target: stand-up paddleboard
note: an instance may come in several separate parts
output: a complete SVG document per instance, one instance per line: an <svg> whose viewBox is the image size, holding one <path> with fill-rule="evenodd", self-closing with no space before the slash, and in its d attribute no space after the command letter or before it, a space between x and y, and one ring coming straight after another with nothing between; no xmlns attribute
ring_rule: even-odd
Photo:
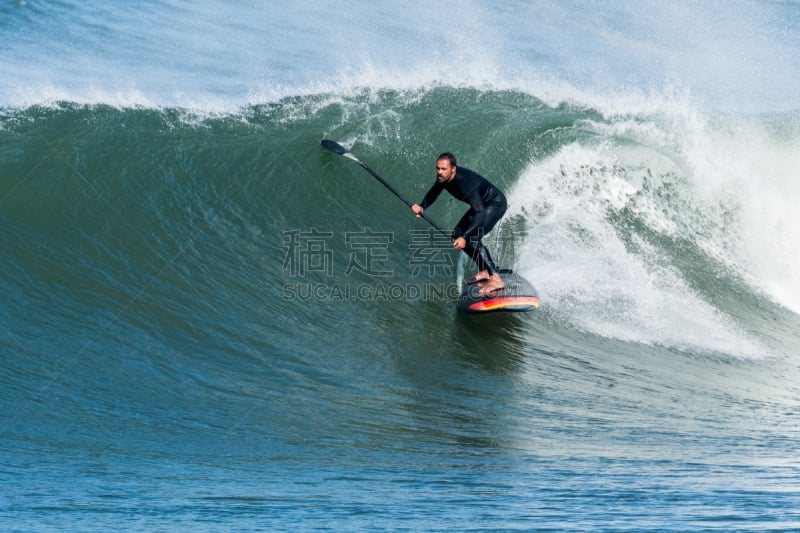
<svg viewBox="0 0 800 533"><path fill-rule="evenodd" d="M485 313L502 311L509 312L520 312L531 311L539 307L539 296L532 284L511 269L501 269L499 273L505 284L505 288L494 291L486 296L481 295L479 291L485 283L468 284L461 293L458 304L460 310L470 313Z"/></svg>
<svg viewBox="0 0 800 533"><path fill-rule="evenodd" d="M530 311L539 307L539 296L532 285L526 280L511 270L498 271L506 286L485 296L480 294L481 283L467 286L460 296L458 305L461 310L471 313L483 313L501 311L519 312ZM413 204L374 171L345 148L334 141L326 139L321 141L321 145L326 149L336 154L350 159L357 163L410 208ZM421 212L420 216L443 235L452 239L452 235L432 220L425 214Z"/></svg>

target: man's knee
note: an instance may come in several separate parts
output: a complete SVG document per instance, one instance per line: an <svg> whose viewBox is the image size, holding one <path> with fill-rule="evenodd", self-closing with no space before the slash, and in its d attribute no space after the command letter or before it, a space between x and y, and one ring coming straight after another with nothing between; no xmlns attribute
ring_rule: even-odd
<svg viewBox="0 0 800 533"><path fill-rule="evenodd" d="M478 234L469 237L467 245L474 249L479 251L483 246L481 240L483 233L482 231L479 231Z"/></svg>

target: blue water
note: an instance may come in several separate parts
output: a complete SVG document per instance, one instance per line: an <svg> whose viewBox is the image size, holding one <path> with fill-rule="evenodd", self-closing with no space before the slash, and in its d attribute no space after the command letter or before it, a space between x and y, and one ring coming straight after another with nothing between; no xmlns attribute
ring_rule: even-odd
<svg viewBox="0 0 800 533"><path fill-rule="evenodd" d="M800 166L800 5L796 2L474 2L229 5L219 2L89 3L24 0L0 5L0 355L0 529L6 531L367 530L797 530L800 526L797 441L800 436L800 226L797 170ZM456 311L458 257L435 241L427 226L358 165L319 147L323 137L338 140L415 202L433 181L433 158L447 150L501 187L509 197L509 212L487 241L502 266L516 269L538 288L542 305L534 313L477 317ZM465 206L442 197L427 213L444 226L454 226Z"/></svg>

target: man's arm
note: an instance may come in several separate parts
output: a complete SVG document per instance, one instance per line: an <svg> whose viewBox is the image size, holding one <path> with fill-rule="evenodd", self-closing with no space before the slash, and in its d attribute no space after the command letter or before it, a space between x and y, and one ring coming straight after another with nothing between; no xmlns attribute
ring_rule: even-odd
<svg viewBox="0 0 800 533"><path fill-rule="evenodd" d="M421 202L421 204L413 204L411 207L413 213L419 218L425 209L432 204L433 204L440 194L443 188L442 184L437 181L429 190Z"/></svg>
<svg viewBox="0 0 800 533"><path fill-rule="evenodd" d="M465 239L469 239L473 236L476 235L484 223L485 215L485 207L477 186L470 193L466 199L473 211L473 214L470 225L464 230L461 236Z"/></svg>
<svg viewBox="0 0 800 533"><path fill-rule="evenodd" d="M433 204L439 196L443 189L443 184L437 181L436 181L426 194L422 201L420 205L423 210Z"/></svg>

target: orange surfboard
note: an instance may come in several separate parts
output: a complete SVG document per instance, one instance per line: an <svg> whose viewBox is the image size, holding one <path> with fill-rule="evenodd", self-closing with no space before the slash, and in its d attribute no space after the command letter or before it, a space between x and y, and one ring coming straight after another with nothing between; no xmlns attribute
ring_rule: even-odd
<svg viewBox="0 0 800 533"><path fill-rule="evenodd" d="M499 273L505 284L505 288L493 292L485 296L481 295L479 291L483 283L472 284L465 287L460 296L458 306L463 311L471 313L508 312L525 312L537 309L540 304L539 296L532 284L510 269L501 269Z"/></svg>

